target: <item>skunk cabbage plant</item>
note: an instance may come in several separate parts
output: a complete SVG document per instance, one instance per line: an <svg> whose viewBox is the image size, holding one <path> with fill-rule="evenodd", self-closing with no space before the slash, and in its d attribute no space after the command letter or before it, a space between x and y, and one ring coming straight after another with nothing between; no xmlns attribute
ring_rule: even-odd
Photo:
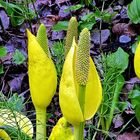
<svg viewBox="0 0 140 140"><path fill-rule="evenodd" d="M85 120L87 120L93 117L97 110L101 102L102 98L102 89L100 79L96 70L96 68L90 56L90 35L89 30L85 28L81 32L78 45L76 43L74 38L73 42L71 47L67 55L64 63L62 75L60 83L59 95L60 105L62 112L67 121L73 125L74 127L74 134L75 140L83 140L83 136L84 124Z"/></svg>
<svg viewBox="0 0 140 140"><path fill-rule="evenodd" d="M42 24L39 28L38 30L37 37L36 37L27 30L28 40L28 67L29 83L31 95L32 100L35 107L36 113L36 125L37 123L36 138L38 140L46 140L46 108L50 103L55 92L57 84L57 76L55 66L52 60L51 60L47 42L46 29L44 25Z"/></svg>

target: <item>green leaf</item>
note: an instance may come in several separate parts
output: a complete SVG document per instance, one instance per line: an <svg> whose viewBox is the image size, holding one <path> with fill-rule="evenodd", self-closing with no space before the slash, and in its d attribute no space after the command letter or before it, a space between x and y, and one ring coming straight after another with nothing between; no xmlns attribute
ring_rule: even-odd
<svg viewBox="0 0 140 140"><path fill-rule="evenodd" d="M140 40L140 35L139 37L138 35L137 40L133 45L132 43L131 49L133 54L135 54L135 51L138 45Z"/></svg>
<svg viewBox="0 0 140 140"><path fill-rule="evenodd" d="M128 16L132 22L136 24L140 23L140 4L139 0L134 0L128 5L128 8L127 12Z"/></svg>
<svg viewBox="0 0 140 140"><path fill-rule="evenodd" d="M118 49L115 53L113 53L107 56L107 63L108 67L111 67L115 69L120 71L121 73L125 71L125 70L128 66L129 58L128 60L129 56L125 51L124 53L123 49L119 48Z"/></svg>
<svg viewBox="0 0 140 140"><path fill-rule="evenodd" d="M140 90L135 89L130 92L129 93L129 99L131 99L131 103L134 109L138 104L139 106L140 102Z"/></svg>
<svg viewBox="0 0 140 140"><path fill-rule="evenodd" d="M0 46L0 57L5 57L7 54L7 49L4 47Z"/></svg>
<svg viewBox="0 0 140 140"><path fill-rule="evenodd" d="M139 123L140 125L140 104L136 106L135 113L137 120Z"/></svg>
<svg viewBox="0 0 140 140"><path fill-rule="evenodd" d="M81 4L77 4L77 5L70 6L69 8L64 10L64 12L75 11L80 9L84 7L85 6Z"/></svg>
<svg viewBox="0 0 140 140"><path fill-rule="evenodd" d="M135 51L138 45L139 41L136 41L133 45L132 43L131 49L133 54L135 54Z"/></svg>
<svg viewBox="0 0 140 140"><path fill-rule="evenodd" d="M4 65L0 64L0 74L3 74L4 73L3 66Z"/></svg>
<svg viewBox="0 0 140 140"><path fill-rule="evenodd" d="M90 22L79 22L79 27L80 31L85 28L88 28L86 29L91 30L96 22L97 21L94 21Z"/></svg>
<svg viewBox="0 0 140 140"><path fill-rule="evenodd" d="M17 111L21 111L24 107L23 101L24 103L24 98L20 96L19 97L17 93L14 93L13 96L8 99L8 103L9 105L8 106L12 107L10 108Z"/></svg>
<svg viewBox="0 0 140 140"><path fill-rule="evenodd" d="M22 4L24 3L19 4L21 3L14 3L16 4L12 3L9 3L2 0L0 0L0 4L3 5L1 6L5 8L5 10L10 18L11 22L11 24L15 27L21 25L25 20L29 20L33 19L36 15L35 12L30 9L24 5Z"/></svg>
<svg viewBox="0 0 140 140"><path fill-rule="evenodd" d="M60 31L64 30L67 31L68 25L68 21L60 21L55 25L54 25L52 29L55 31Z"/></svg>
<svg viewBox="0 0 140 140"><path fill-rule="evenodd" d="M118 13L116 12L110 13L104 12L101 18L103 18L101 19L108 23L111 22L112 18Z"/></svg>
<svg viewBox="0 0 140 140"><path fill-rule="evenodd" d="M119 101L117 105L117 109L121 112L122 112L127 109L130 103L128 101L124 101L124 102Z"/></svg>
<svg viewBox="0 0 140 140"><path fill-rule="evenodd" d="M119 75L116 79L114 85L115 83L115 85L112 91L113 95L112 97L112 101L111 105L109 109L109 113L108 117L106 121L106 129L108 130L109 129L113 118L114 112L117 107L118 99L122 89L125 82L124 77L121 75ZM111 98L111 95L110 96Z"/></svg>
<svg viewBox="0 0 140 140"><path fill-rule="evenodd" d="M0 109L11 109L19 112L22 111L23 107L24 109L24 98L22 96L18 96L18 94L16 93L12 94L11 96L10 92L8 96L10 96L9 100L1 91L0 93Z"/></svg>
<svg viewBox="0 0 140 140"><path fill-rule="evenodd" d="M52 58L54 61L56 68L58 80L58 84L59 82L61 77L62 71L64 60L64 46L63 42L57 41L59 42L55 42L51 48Z"/></svg>
<svg viewBox="0 0 140 140"><path fill-rule="evenodd" d="M22 64L25 60L25 56L18 50L16 48L16 50L13 56L14 63L18 65Z"/></svg>

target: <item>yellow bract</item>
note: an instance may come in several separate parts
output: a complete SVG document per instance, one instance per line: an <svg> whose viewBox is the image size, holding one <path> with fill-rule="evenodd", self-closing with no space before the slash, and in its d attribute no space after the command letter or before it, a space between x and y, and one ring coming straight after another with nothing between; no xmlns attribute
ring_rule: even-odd
<svg viewBox="0 0 140 140"><path fill-rule="evenodd" d="M140 78L140 41L136 49L134 59L134 67L136 75Z"/></svg>
<svg viewBox="0 0 140 140"><path fill-rule="evenodd" d="M27 30L28 36L28 62L29 62L28 66L29 82L31 94L32 100L36 108L46 108L49 104L55 92L57 84L57 76L55 67L52 60L47 55L39 44L35 36L33 35Z"/></svg>
<svg viewBox="0 0 140 140"><path fill-rule="evenodd" d="M2 138L4 140L11 140L11 139L7 133L2 129L0 129L0 140Z"/></svg>
<svg viewBox="0 0 140 140"><path fill-rule="evenodd" d="M67 120L70 123L74 125L78 125L79 123L89 119L93 117L93 116L96 112L101 102L102 98L102 90L100 80L94 64L91 58L90 59L90 66L89 70L88 79L86 87L85 100L85 111L83 115L80 106L78 99L77 90L78 92L77 85L78 85L76 81L75 74L75 57L77 44L74 41L73 44L67 56L63 67L63 71L60 84L60 91L59 95L60 101L60 105L62 112L64 116Z"/></svg>
<svg viewBox="0 0 140 140"><path fill-rule="evenodd" d="M74 137L72 133L72 128L71 130L70 125L69 127L66 120L63 116L62 119L61 117L55 126L54 126L50 136L48 140L74 140Z"/></svg>
<svg viewBox="0 0 140 140"><path fill-rule="evenodd" d="M0 109L0 126L2 126L7 125L15 128L18 129L17 125L17 123L20 129L21 130L26 134L30 136L32 139L33 133L33 126L30 120L25 116L20 113L19 113L15 111L10 112L12 111L11 110L5 109ZM2 130L1 134L4 134ZM14 116L15 113L15 118Z"/></svg>

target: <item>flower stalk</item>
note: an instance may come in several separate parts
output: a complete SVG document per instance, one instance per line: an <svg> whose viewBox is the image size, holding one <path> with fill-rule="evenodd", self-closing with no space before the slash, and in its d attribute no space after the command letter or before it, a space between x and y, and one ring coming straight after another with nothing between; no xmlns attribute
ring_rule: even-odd
<svg viewBox="0 0 140 140"><path fill-rule="evenodd" d="M74 140L83 140L84 138L84 131L85 121L88 120L93 117L97 110L101 102L102 96L102 89L99 77L94 64L91 58L90 57L90 35L89 31L85 27L80 34L78 46L74 38L71 48L68 53L64 63L62 75L60 83L59 97L60 105L62 112L67 121L73 125L74 127Z"/></svg>
<svg viewBox="0 0 140 140"><path fill-rule="evenodd" d="M84 136L84 130L85 122L80 122L79 125L75 125L74 128L74 136L75 140L83 140ZM86 88L87 87L83 85L79 85L78 90L78 94L79 96L78 97L80 106L83 113L84 115L85 103L85 95L86 91L85 93Z"/></svg>
<svg viewBox="0 0 140 140"><path fill-rule="evenodd" d="M36 133L36 139L39 140L46 140L46 108L36 108L36 126L37 124L36 130L37 128Z"/></svg>

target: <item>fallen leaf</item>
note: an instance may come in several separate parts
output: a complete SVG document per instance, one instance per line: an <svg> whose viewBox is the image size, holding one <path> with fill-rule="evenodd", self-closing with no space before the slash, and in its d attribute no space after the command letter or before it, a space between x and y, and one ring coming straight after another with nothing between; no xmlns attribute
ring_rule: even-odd
<svg viewBox="0 0 140 140"><path fill-rule="evenodd" d="M26 74L19 74L17 75L19 76L15 75L16 77L9 81L8 83L10 87L11 90L9 91L16 92L20 92L23 79L25 75Z"/></svg>
<svg viewBox="0 0 140 140"><path fill-rule="evenodd" d="M136 133L130 133L126 132L122 134L117 137L117 140L139 140L140 138L140 136L135 134Z"/></svg>
<svg viewBox="0 0 140 140"><path fill-rule="evenodd" d="M4 9L0 10L0 16L2 23L2 24L4 28L4 29L8 29L9 27L9 22L10 24L9 18L4 10L2 10ZM1 30L1 25L0 28Z"/></svg>
<svg viewBox="0 0 140 140"><path fill-rule="evenodd" d="M92 40L95 44L99 45L100 43L100 31L98 29L94 30L91 34L91 42ZM108 29L103 29L105 30L101 30L101 44L102 44L107 41L110 35L110 30Z"/></svg>
<svg viewBox="0 0 140 140"><path fill-rule="evenodd" d="M131 37L135 36L136 34L134 30L133 29L130 24L122 23L118 23L116 24L112 27L112 31L114 34L121 35L127 35Z"/></svg>
<svg viewBox="0 0 140 140"><path fill-rule="evenodd" d="M120 114L118 114L113 118L114 128L118 128L122 126L124 122L124 121Z"/></svg>

